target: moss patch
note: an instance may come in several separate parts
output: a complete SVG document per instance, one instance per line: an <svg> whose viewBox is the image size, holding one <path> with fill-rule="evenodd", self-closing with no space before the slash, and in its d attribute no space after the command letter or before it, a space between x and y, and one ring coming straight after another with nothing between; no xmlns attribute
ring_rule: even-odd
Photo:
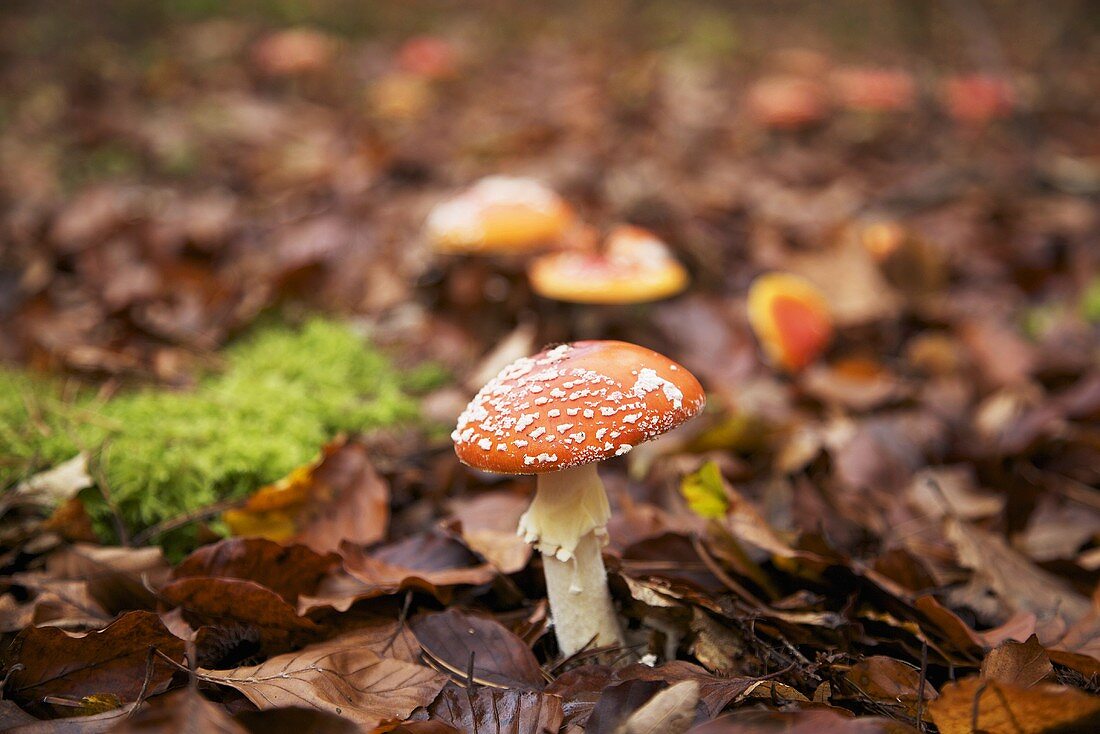
<svg viewBox="0 0 1100 734"><path fill-rule="evenodd" d="M98 453L98 466L123 519L132 531L224 499L243 496L313 458L327 440L340 431L363 431L410 422L416 417L416 403L405 391L411 382L386 359L343 325L317 319L299 329L267 328L226 350L226 371L207 377L192 391L176 392L150 388L123 394L104 402L86 393L64 396L60 385L18 372L0 372L0 481L5 487L30 472L63 461L83 449ZM103 504L88 501L99 528L110 527Z"/></svg>

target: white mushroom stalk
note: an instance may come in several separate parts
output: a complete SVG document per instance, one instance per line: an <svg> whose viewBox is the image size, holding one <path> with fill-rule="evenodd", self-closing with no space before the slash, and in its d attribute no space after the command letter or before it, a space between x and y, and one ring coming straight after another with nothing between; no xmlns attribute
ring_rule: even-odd
<svg viewBox="0 0 1100 734"><path fill-rule="evenodd" d="M590 644L597 647L622 643L620 627L608 589L601 549L606 542L606 525L611 514L605 490L593 463L578 467L538 475L537 492L530 508L520 520L519 532L527 542L534 543L542 554L548 596L557 640L563 654L570 655Z"/></svg>

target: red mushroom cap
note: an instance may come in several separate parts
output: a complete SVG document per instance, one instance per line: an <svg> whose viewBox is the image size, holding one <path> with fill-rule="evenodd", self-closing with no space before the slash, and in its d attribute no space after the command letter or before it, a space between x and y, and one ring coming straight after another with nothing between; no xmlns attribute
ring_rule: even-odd
<svg viewBox="0 0 1100 734"><path fill-rule="evenodd" d="M488 471L516 474L544 473L577 466L624 454L639 444L676 427L700 412L706 403L703 388L691 373L666 357L643 347L618 341L583 341L558 346L512 363L479 392L463 412L452 435L457 456L465 464Z"/></svg>

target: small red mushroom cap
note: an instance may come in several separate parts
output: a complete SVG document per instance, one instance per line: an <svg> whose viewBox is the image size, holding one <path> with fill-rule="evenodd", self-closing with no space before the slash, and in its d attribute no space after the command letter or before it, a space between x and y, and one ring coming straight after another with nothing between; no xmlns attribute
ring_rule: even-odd
<svg viewBox="0 0 1100 734"><path fill-rule="evenodd" d="M705 405L705 392L694 376L680 365L652 350L619 341L583 341L560 345L512 363L481 389L463 412L452 435L457 456L463 463L487 471L516 474L544 473L582 465L627 453L635 446L672 429L698 414Z"/></svg>

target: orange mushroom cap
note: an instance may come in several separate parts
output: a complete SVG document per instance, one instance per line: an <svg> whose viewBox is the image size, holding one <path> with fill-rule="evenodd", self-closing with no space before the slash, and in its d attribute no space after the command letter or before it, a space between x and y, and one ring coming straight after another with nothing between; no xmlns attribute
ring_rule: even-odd
<svg viewBox="0 0 1100 734"><path fill-rule="evenodd" d="M840 103L849 109L873 112L893 112L911 110L916 100L916 88L912 75L902 70L857 67L838 70L832 77L833 88Z"/></svg>
<svg viewBox="0 0 1100 734"><path fill-rule="evenodd" d="M635 446L676 427L700 412L705 404L705 392L694 376L680 365L647 348L619 341L583 341L560 345L512 363L481 389L459 418L453 437L457 456L463 463L487 471L516 474L537 474L575 467L627 453Z"/></svg>
<svg viewBox="0 0 1100 734"><path fill-rule="evenodd" d="M573 222L572 210L555 192L533 179L517 177L491 176L481 180L464 192L437 205L430 213L426 225L428 237L439 252L469 254L526 251L540 247L559 239Z"/></svg>
<svg viewBox="0 0 1100 734"><path fill-rule="evenodd" d="M327 67L332 60L336 49L336 43L331 37L319 31L307 28L292 28L276 32L261 39L252 48L253 61L262 72L271 76L289 76L317 71Z"/></svg>
<svg viewBox="0 0 1100 734"><path fill-rule="evenodd" d="M1009 116L1016 104L1015 92L1009 80L1002 77L983 74L972 74L951 77L945 81L943 87L944 105L950 117L958 124L979 126L987 123L994 119Z"/></svg>
<svg viewBox="0 0 1100 734"><path fill-rule="evenodd" d="M529 278L534 292L544 297L566 302L608 305L647 302L666 298L682 291L688 283L688 272L673 256L665 244L645 229L626 225L615 228L609 236L602 252L565 251L548 254L533 261L529 269Z"/></svg>
<svg viewBox="0 0 1100 734"><path fill-rule="evenodd" d="M769 359L784 369L794 372L800 370L813 361L831 341L833 326L827 302L819 290L808 281L796 275L785 273L767 273L756 278L750 287L748 295L748 319Z"/></svg>
<svg viewBox="0 0 1100 734"><path fill-rule="evenodd" d="M827 113L827 102L821 85L812 80L799 77L778 75L763 78L754 83L748 91L746 102L750 113L755 120L766 127L778 129L799 129L811 126L823 120Z"/></svg>

